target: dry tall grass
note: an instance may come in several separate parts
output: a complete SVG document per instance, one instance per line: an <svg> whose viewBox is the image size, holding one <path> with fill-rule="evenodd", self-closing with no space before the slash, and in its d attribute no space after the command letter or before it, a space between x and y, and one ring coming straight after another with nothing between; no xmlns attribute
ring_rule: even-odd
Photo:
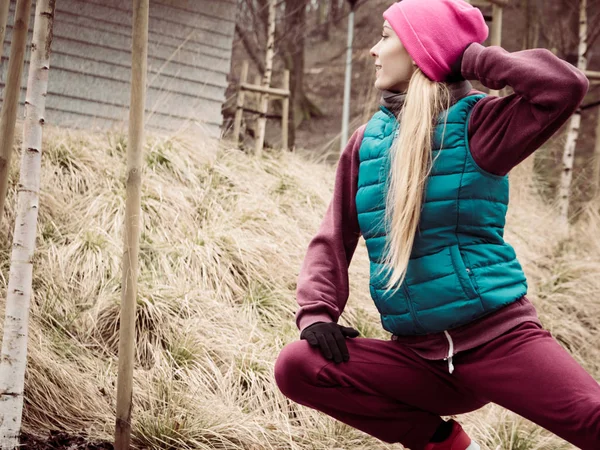
<svg viewBox="0 0 600 450"><path fill-rule="evenodd" d="M203 449L388 449L401 447L385 445L322 414L291 403L278 392L272 375L274 361L283 344L299 338L294 323L296 277L307 243L316 230L332 192L334 169L291 154L267 153L260 161L239 151L202 143L202 139L149 137L145 153L147 167L143 180L143 217L140 282L137 322L139 364L134 376L134 443L138 448ZM42 436L51 428L101 439L111 439L113 434L124 199L125 137L117 133L97 134L48 129L45 136L43 177L26 390L25 431ZM513 174L513 194L507 236L517 249L530 281L532 298L545 325L597 379L600 375L600 334L598 330L600 279L600 217L592 208L568 240L559 241L555 211L543 203L526 182L527 175ZM541 430L494 405L460 418L468 429L490 449L549 449L570 448ZM352 295L341 322L358 328L363 336L387 338L368 296L368 260L363 240L351 268ZM2 235L0 244L1 290L5 296L11 236ZM18 156L13 159L8 204L13 206ZM14 209L8 209L8 224L14 220Z"/></svg>

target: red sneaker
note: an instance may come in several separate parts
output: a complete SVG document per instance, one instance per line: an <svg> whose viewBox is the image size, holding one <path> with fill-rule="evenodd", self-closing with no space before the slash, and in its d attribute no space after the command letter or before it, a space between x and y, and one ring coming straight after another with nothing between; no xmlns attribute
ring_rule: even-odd
<svg viewBox="0 0 600 450"><path fill-rule="evenodd" d="M453 427L450 435L444 442L429 443L425 446L425 450L481 450L479 445L472 440L463 429L461 425L452 419Z"/></svg>

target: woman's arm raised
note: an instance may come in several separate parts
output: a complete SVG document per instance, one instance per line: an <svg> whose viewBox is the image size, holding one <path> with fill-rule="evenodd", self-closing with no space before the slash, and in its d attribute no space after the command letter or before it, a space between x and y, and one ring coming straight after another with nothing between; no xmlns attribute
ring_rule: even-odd
<svg viewBox="0 0 600 450"><path fill-rule="evenodd" d="M467 48L463 55L461 68L464 78L477 80L490 89L501 89L508 85L513 88L514 93L505 97L488 96L477 103L471 114L468 131L470 148L474 159L481 168L496 175L504 175L535 151L555 133L579 107L589 87L589 82L582 72L545 49L533 49L510 53L498 46L485 47L474 42Z"/></svg>

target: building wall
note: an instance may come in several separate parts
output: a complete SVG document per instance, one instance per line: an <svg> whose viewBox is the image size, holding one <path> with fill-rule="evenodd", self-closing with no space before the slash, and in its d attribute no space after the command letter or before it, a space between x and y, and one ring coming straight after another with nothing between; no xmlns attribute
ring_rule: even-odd
<svg viewBox="0 0 600 450"><path fill-rule="evenodd" d="M236 0L150 0L148 67L148 81L146 122L149 129L160 131L175 132L189 124L205 129L211 136L219 137L222 121L221 106L225 99L235 24ZM56 13L51 57L46 119L49 124L79 128L107 128L123 126L127 121L130 90L132 1L124 0L58 0ZM7 72L15 4L13 0L5 38L0 79L0 87L4 88ZM23 104L29 65L25 64L23 76L21 99ZM34 6L32 6L30 37L33 28Z"/></svg>

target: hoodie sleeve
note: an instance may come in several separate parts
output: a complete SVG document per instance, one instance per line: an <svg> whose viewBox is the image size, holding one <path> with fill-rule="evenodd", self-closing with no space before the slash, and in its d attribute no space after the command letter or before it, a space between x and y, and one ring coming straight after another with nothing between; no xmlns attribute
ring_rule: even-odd
<svg viewBox="0 0 600 450"><path fill-rule="evenodd" d="M299 308L296 314L296 326L301 330L316 322L337 322L347 302L349 291L348 268L360 237L360 230L357 215L355 199L357 190L359 158L358 153L366 126L363 125L353 133L340 158L336 172L333 196L318 231L309 244L298 278L296 293Z"/></svg>
<svg viewBox="0 0 600 450"><path fill-rule="evenodd" d="M545 49L533 49L510 53L498 46L486 47L474 42L467 48L463 57L461 71L466 79L477 80L490 89L501 89L508 85L513 88L514 93L506 97L488 96L479 101L473 109L468 126L469 143L474 160L485 171L502 176L507 174L511 169L529 156L553 135L579 107L589 87L589 82L582 72Z"/></svg>

